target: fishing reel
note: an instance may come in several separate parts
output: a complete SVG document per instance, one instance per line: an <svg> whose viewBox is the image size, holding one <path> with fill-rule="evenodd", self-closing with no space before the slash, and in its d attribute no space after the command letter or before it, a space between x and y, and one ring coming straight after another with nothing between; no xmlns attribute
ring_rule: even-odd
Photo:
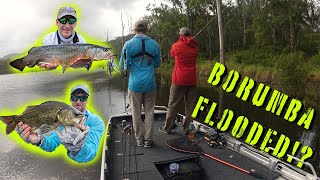
<svg viewBox="0 0 320 180"><path fill-rule="evenodd" d="M196 123L199 127L199 132L201 132L203 139L206 140L207 144L211 147L224 147L226 146L226 142L225 139L221 133L220 134L218 129L216 129L212 128L199 123L199 122Z"/></svg>
<svg viewBox="0 0 320 180"><path fill-rule="evenodd" d="M132 125L128 124L130 125L125 126L123 129L122 133L127 133L128 134L132 133L133 130Z"/></svg>
<svg viewBox="0 0 320 180"><path fill-rule="evenodd" d="M121 127L125 127L126 125L126 120L122 120Z"/></svg>
<svg viewBox="0 0 320 180"><path fill-rule="evenodd" d="M121 126L123 129L122 128L122 133L129 133L127 134L132 133L133 129L132 125L130 124L127 125L127 121L125 119L123 120L122 121Z"/></svg>
<svg viewBox="0 0 320 180"><path fill-rule="evenodd" d="M205 134L204 138L207 140L208 140L208 145L211 147L224 147L226 146L226 142L224 138L221 134L216 131L216 134L212 135L213 134Z"/></svg>
<svg viewBox="0 0 320 180"><path fill-rule="evenodd" d="M183 123L185 119L185 117L178 114L176 117L175 121L179 123Z"/></svg>

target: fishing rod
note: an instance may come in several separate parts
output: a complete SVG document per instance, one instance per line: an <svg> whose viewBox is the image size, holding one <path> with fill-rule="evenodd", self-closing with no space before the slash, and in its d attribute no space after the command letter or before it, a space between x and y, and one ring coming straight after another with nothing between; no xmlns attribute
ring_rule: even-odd
<svg viewBox="0 0 320 180"><path fill-rule="evenodd" d="M124 129L126 126L126 120L122 120L122 179L125 179L124 175L125 163L126 145L126 132L125 134Z"/></svg>
<svg viewBox="0 0 320 180"><path fill-rule="evenodd" d="M184 137L180 138L177 138L169 140L166 140L166 145L172 149L177 151L185 153L202 155L216 161L235 169L252 176L256 177L260 179L265 179L263 175L252 171L247 170L235 165L222 160L212 155L208 154L201 149L198 145L188 138Z"/></svg>
<svg viewBox="0 0 320 180"><path fill-rule="evenodd" d="M131 143L132 129L132 125L130 124L123 127L122 133L125 134L124 138L124 154L123 171L123 180L124 178L125 180L124 175L125 174L129 177L126 179L130 179L130 171L131 165L130 161L131 157L131 147L132 141ZM128 160L127 168L126 169L127 173L125 173L124 173L125 165L124 167L124 163L126 160L126 156ZM123 121L125 121L124 119ZM127 147L128 145L128 149Z"/></svg>
<svg viewBox="0 0 320 180"><path fill-rule="evenodd" d="M138 180L139 178L138 169L137 164L137 160L136 147L134 143L133 144L134 157L135 165L135 169L136 179ZM131 138L133 143L135 139L134 134L135 133L131 133Z"/></svg>
<svg viewBox="0 0 320 180"><path fill-rule="evenodd" d="M127 71L127 60L126 49L124 49L124 63L123 61L124 65L124 82L123 84L124 98L125 113L127 113L127 109L126 96L126 87Z"/></svg>
<svg viewBox="0 0 320 180"><path fill-rule="evenodd" d="M216 17L213 18L200 30L196 35L191 38L195 39L208 25L215 19L215 18Z"/></svg>
<svg viewBox="0 0 320 180"><path fill-rule="evenodd" d="M207 27L217 16L213 17L200 31L193 37L192 36L193 40L195 38ZM228 8L224 8L226 9L223 9L221 13L222 13Z"/></svg>
<svg viewBox="0 0 320 180"><path fill-rule="evenodd" d="M129 125L124 128L125 133L126 131L128 135L128 142L127 144L129 148L128 149L128 177L129 175L128 179L130 179L130 175L131 169L130 171L131 166L130 162L131 156L131 138L132 140L131 135L132 137L131 133L132 131L132 127L133 126Z"/></svg>

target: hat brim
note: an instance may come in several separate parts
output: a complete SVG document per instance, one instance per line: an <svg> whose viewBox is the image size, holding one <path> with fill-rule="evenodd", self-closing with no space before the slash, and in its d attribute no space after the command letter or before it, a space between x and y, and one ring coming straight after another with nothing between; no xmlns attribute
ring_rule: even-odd
<svg viewBox="0 0 320 180"><path fill-rule="evenodd" d="M76 13L74 12L64 12L60 14L59 14L57 18L59 19L65 16L69 15L74 17L77 18L76 15Z"/></svg>
<svg viewBox="0 0 320 180"><path fill-rule="evenodd" d="M88 91L82 88L78 88L74 89L71 93L71 95L75 93L73 92L77 92L75 91L80 90L87 94L89 97L89 92L86 92Z"/></svg>
<svg viewBox="0 0 320 180"><path fill-rule="evenodd" d="M134 28L135 31L140 30L147 30L147 28L143 28L139 27L138 28Z"/></svg>

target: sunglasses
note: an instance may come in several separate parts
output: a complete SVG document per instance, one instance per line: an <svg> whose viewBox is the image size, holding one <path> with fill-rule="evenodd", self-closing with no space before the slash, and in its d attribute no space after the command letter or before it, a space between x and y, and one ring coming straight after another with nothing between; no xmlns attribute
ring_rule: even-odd
<svg viewBox="0 0 320 180"><path fill-rule="evenodd" d="M71 101L76 102L78 101L79 98L81 102L83 102L87 101L88 97L89 96L76 96L72 95L71 97Z"/></svg>
<svg viewBox="0 0 320 180"><path fill-rule="evenodd" d="M73 17L68 18L64 17L61 18L57 20L62 24L66 24L67 22L71 25L76 23L77 19Z"/></svg>

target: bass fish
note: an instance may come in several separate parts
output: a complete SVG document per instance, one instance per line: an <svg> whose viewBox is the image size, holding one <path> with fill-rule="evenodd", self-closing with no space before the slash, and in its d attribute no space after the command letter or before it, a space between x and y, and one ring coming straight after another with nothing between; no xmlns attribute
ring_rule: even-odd
<svg viewBox="0 0 320 180"><path fill-rule="evenodd" d="M111 48L104 47L96 45L90 44L69 44L65 45L52 45L36 47L31 48L26 56L15 60L9 63L11 66L21 71L23 71L26 66L30 67L34 67L36 65L42 66L44 65L48 65L51 67L56 67L60 65L63 67L63 73L69 67L77 68L84 67L89 70L91 66L93 61L103 60L111 58L113 56L110 52Z"/></svg>
<svg viewBox="0 0 320 180"><path fill-rule="evenodd" d="M14 130L16 126L19 122L23 122L27 124L31 127L33 131L39 129L41 134L46 133L60 126L69 126L73 125L81 130L80 128L85 119L85 117L82 112L73 107L66 104L62 102L54 101L47 101L39 105L26 107L25 111L20 115L0 116L0 120L4 122L7 126L6 127L6 134L10 134Z"/></svg>

